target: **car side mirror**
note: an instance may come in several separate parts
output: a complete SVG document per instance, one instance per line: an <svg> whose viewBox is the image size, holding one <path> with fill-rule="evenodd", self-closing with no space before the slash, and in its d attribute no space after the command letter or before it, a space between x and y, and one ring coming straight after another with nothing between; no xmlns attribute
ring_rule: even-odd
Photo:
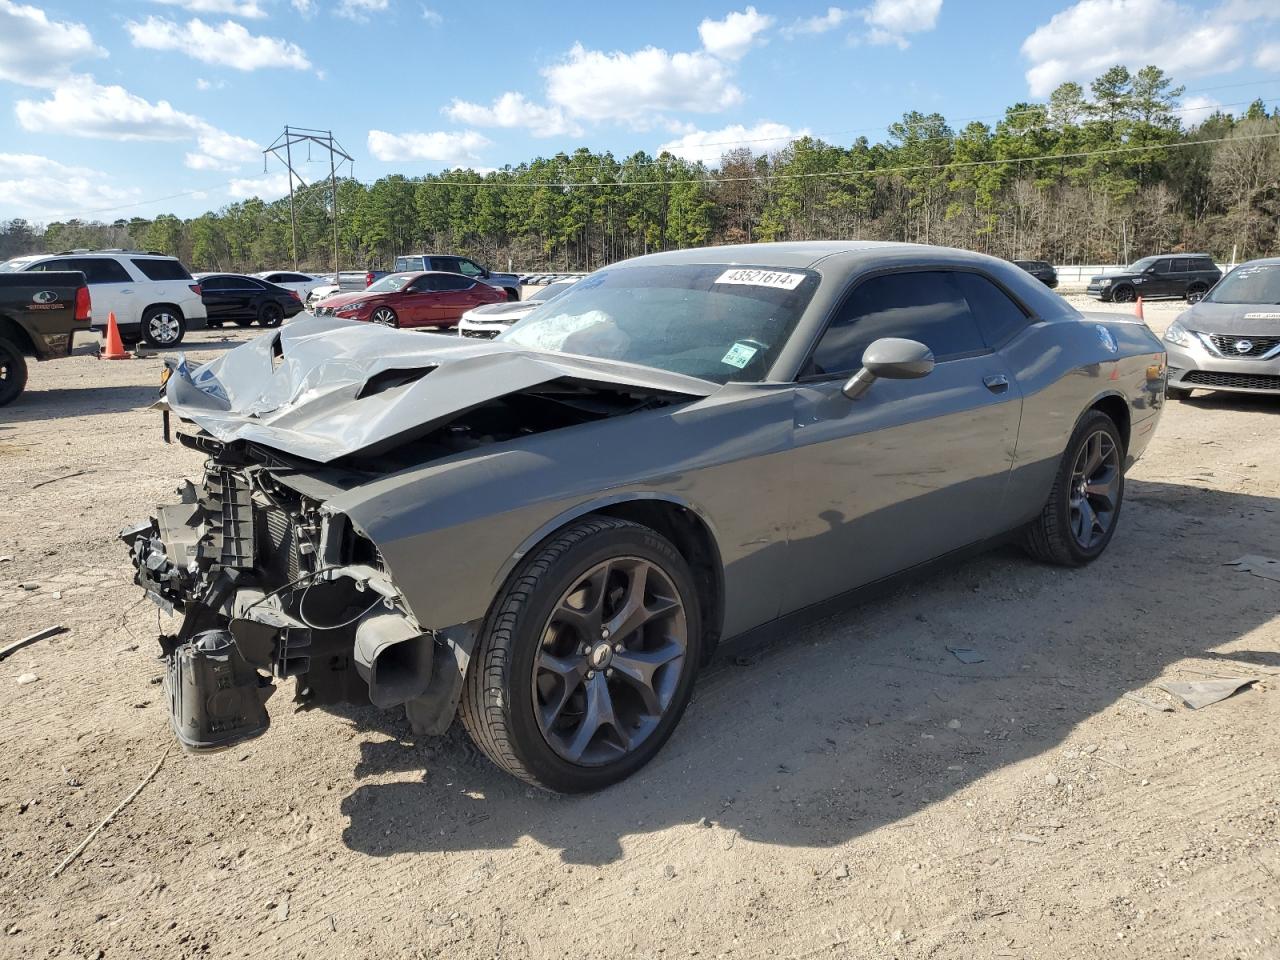
<svg viewBox="0 0 1280 960"><path fill-rule="evenodd" d="M926 345L914 340L899 338L881 338L871 343L864 352L862 368L843 385L842 392L848 399L859 399L877 379L919 379L931 373L935 365L934 355Z"/></svg>

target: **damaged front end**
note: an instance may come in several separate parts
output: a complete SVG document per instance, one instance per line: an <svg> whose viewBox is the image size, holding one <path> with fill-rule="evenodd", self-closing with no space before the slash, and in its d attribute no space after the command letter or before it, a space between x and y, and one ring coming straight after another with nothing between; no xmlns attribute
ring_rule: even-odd
<svg viewBox="0 0 1280 960"><path fill-rule="evenodd" d="M178 633L160 636L173 729L186 750L217 751L260 735L270 724L265 704L277 680L296 679L296 700L306 706L366 700L384 708L425 698L416 712L433 715L436 702L453 694L446 674L441 691L431 690L438 637L422 629L387 574L377 549L342 516L278 481L273 464L254 459L242 443L224 446L206 438L182 437L183 442L212 452L199 487L188 481L179 491L180 502L159 507L153 519L121 531L136 569L135 580L163 610L182 617ZM448 640L441 642L441 655L456 660Z"/></svg>

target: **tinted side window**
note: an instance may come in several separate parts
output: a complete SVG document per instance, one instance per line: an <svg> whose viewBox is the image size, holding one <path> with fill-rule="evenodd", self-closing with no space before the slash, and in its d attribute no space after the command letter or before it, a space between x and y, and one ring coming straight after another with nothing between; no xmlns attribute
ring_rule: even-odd
<svg viewBox="0 0 1280 960"><path fill-rule="evenodd" d="M209 277L200 281L200 285L203 292L208 292L221 291L229 289L229 278L223 277Z"/></svg>
<svg viewBox="0 0 1280 960"><path fill-rule="evenodd" d="M300 274L284 274L278 275L278 279L272 281L274 282L301 283L311 282L311 278Z"/></svg>
<svg viewBox="0 0 1280 960"><path fill-rule="evenodd" d="M432 257L429 269L437 271L449 272L458 273L458 264L456 258L440 257Z"/></svg>
<svg viewBox="0 0 1280 960"><path fill-rule="evenodd" d="M1212 271L1216 269L1215 264L1209 258L1196 258L1191 265L1191 269L1199 271Z"/></svg>
<svg viewBox="0 0 1280 960"><path fill-rule="evenodd" d="M56 259L42 262L34 265L28 269L28 272L55 272L81 269L72 265L72 261L65 259Z"/></svg>
<svg viewBox="0 0 1280 960"><path fill-rule="evenodd" d="M264 278L267 282L274 283L289 282L292 277L288 274L274 273L268 275Z"/></svg>
<svg viewBox="0 0 1280 960"><path fill-rule="evenodd" d="M1166 274L1170 273L1172 269L1170 260L1166 259L1163 259L1156 262L1154 269L1155 273L1160 274Z"/></svg>
<svg viewBox="0 0 1280 960"><path fill-rule="evenodd" d="M105 258L83 258L73 260L73 268L83 271L89 284L114 283L130 283L132 279L123 266L113 259Z"/></svg>
<svg viewBox="0 0 1280 960"><path fill-rule="evenodd" d="M457 275L458 276L437 277L438 284L437 289L444 291L455 291L469 289L474 285L474 281L465 276Z"/></svg>
<svg viewBox="0 0 1280 960"><path fill-rule="evenodd" d="M133 265L142 272L144 276L153 281L190 280L190 274L178 260L158 259L132 259Z"/></svg>
<svg viewBox="0 0 1280 960"><path fill-rule="evenodd" d="M923 271L891 274L872 278L858 285L833 318L818 344L806 373L812 375L852 372L861 366L863 352L870 343L883 337L899 337L917 340L929 346L938 362L986 350L984 341L954 274L947 271Z"/></svg>
<svg viewBox="0 0 1280 960"><path fill-rule="evenodd" d="M458 270L463 274L470 277L479 277L483 275L483 269L473 262L465 259L458 259Z"/></svg>
<svg viewBox="0 0 1280 960"><path fill-rule="evenodd" d="M434 292L440 289L437 282L440 278L434 275L427 275L421 277L414 281L405 291L411 293L425 293Z"/></svg>
<svg viewBox="0 0 1280 960"><path fill-rule="evenodd" d="M955 279L969 306L987 346L993 348L998 347L1027 325L1029 319L1021 307L990 280L980 275L964 272L955 274Z"/></svg>

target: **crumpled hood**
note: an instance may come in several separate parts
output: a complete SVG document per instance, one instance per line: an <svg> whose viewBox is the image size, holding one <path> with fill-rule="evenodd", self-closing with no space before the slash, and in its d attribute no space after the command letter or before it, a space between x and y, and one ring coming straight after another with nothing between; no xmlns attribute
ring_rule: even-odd
<svg viewBox="0 0 1280 960"><path fill-rule="evenodd" d="M1178 317L1179 322L1189 330L1213 334L1264 336L1280 336L1280 304L1231 304L1200 301Z"/></svg>
<svg viewBox="0 0 1280 960"><path fill-rule="evenodd" d="M163 394L170 409L222 441L246 440L323 464L358 451L374 452L421 434L486 401L557 380L629 388L671 396L704 397L720 389L716 383L637 365L540 352L491 341L409 332L325 316L295 321L231 350L212 361L194 369L182 355L165 361L173 372Z"/></svg>

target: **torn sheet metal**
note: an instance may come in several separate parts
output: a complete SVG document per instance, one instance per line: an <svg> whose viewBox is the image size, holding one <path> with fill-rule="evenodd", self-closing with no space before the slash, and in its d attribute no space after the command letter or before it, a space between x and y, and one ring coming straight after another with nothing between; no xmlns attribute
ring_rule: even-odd
<svg viewBox="0 0 1280 960"><path fill-rule="evenodd" d="M336 318L314 318L292 322L193 370L184 357L169 361L172 372L164 394L170 409L222 441L247 440L320 463L358 452L384 448L422 434L483 402L559 380L699 398L719 390L718 384L648 367L528 350L496 342L422 334Z"/></svg>
<svg viewBox="0 0 1280 960"><path fill-rule="evenodd" d="M1255 576L1262 578L1280 582L1280 560L1254 555L1246 555L1223 565L1235 566L1238 571L1251 573Z"/></svg>
<svg viewBox="0 0 1280 960"><path fill-rule="evenodd" d="M1189 709L1200 709L1228 698L1241 689L1256 682L1258 678L1225 678L1201 681L1159 683L1159 686L1167 692L1179 698Z"/></svg>

